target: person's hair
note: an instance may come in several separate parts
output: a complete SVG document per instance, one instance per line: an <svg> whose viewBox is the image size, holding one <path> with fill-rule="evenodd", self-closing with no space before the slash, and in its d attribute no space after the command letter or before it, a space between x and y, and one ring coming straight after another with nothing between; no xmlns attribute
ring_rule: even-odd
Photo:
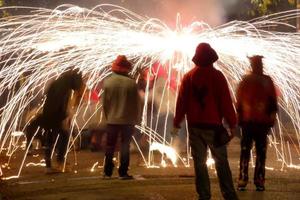
<svg viewBox="0 0 300 200"><path fill-rule="evenodd" d="M258 74L262 74L263 72L263 60L262 62L263 56L259 55L253 55L255 56L248 57L250 61L251 69L252 67L252 72Z"/></svg>
<svg viewBox="0 0 300 200"><path fill-rule="evenodd" d="M71 76L72 80L71 83L73 91L74 90L79 90L83 84L82 72L81 74L81 72L73 71L72 78Z"/></svg>
<svg viewBox="0 0 300 200"><path fill-rule="evenodd" d="M215 50L207 43L200 43L197 47L195 53L195 54L192 60L197 66L201 66L203 67L208 66L212 64L217 61L219 57L218 56Z"/></svg>

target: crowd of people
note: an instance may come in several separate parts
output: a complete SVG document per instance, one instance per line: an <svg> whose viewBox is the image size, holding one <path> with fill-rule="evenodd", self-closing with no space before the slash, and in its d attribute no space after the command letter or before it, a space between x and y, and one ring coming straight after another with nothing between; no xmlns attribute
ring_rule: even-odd
<svg viewBox="0 0 300 200"><path fill-rule="evenodd" d="M195 67L185 74L182 80L176 102L176 110L171 133L173 137L177 136L183 120L186 119L188 123L189 137L196 179L196 189L200 199L211 199L210 182L206 163L208 147L214 160L221 190L224 199L233 200L238 199L235 190L227 154L227 144L235 135L238 127L242 129L241 140L240 169L237 189L245 190L249 179L248 174L248 166L253 142L255 142L256 154L256 161L254 179L257 191L264 191L266 154L267 148L267 135L274 124L277 110L277 101L274 84L271 78L263 73L263 56L256 55L249 58L252 71L243 77L237 88L236 96L237 102L233 103L227 81L222 72L215 68L214 64L219 58L217 53L208 43L201 43L197 46L193 60ZM114 165L113 158L119 136L121 141L120 152L120 165L118 169L119 177L124 180L134 178L127 173L130 161L130 145L135 125L140 123L142 103L137 83L129 74L133 67L131 62L123 55L119 55L113 63L111 69L112 73L103 80L101 100L106 124L106 131L107 135L105 151L105 161L103 178L108 179L112 176ZM47 173L52 173L62 169L63 164L70 136L68 129L73 116L69 108L78 104L78 99L70 103L71 95L77 94L75 99L81 98L85 85L82 75L78 70L71 69L62 75L49 86L42 112L38 118L38 123L45 131L45 156ZM60 167L54 169L51 164L51 153L57 139L57 161ZM219 141L223 139L223 134L228 134L226 141Z"/></svg>

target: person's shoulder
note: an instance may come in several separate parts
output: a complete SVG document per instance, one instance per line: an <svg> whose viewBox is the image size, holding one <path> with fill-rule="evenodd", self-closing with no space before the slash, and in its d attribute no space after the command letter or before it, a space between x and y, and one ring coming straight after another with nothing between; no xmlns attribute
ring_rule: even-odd
<svg viewBox="0 0 300 200"><path fill-rule="evenodd" d="M186 80L190 77L191 77L192 74L190 70L188 73L187 71L187 73L183 75L182 80L182 81Z"/></svg>
<svg viewBox="0 0 300 200"><path fill-rule="evenodd" d="M103 79L103 87L108 87L106 86L113 84L111 83L115 82L116 77L114 73L112 73L110 74Z"/></svg>
<svg viewBox="0 0 300 200"><path fill-rule="evenodd" d="M183 85L188 82L191 78L191 74L192 75L189 71L188 73L184 74L181 80L181 85Z"/></svg>
<svg viewBox="0 0 300 200"><path fill-rule="evenodd" d="M122 80L130 83L133 82L135 83L135 79L134 79L128 75L122 74L115 74L116 79Z"/></svg>
<svg viewBox="0 0 300 200"><path fill-rule="evenodd" d="M226 81L225 75L222 73L222 71L213 67L214 68L211 68L213 76L214 77L218 80Z"/></svg>
<svg viewBox="0 0 300 200"><path fill-rule="evenodd" d="M217 69L214 67L212 68L211 69L212 73L216 74L218 76L224 76L222 72L220 71L222 70Z"/></svg>
<svg viewBox="0 0 300 200"><path fill-rule="evenodd" d="M182 79L182 81L185 81L189 79L196 73L197 69L195 66L194 68L193 68L186 73L184 75Z"/></svg>
<svg viewBox="0 0 300 200"><path fill-rule="evenodd" d="M249 72L241 76L241 81L246 81L255 80L260 77L259 76L259 75L252 73Z"/></svg>
<svg viewBox="0 0 300 200"><path fill-rule="evenodd" d="M103 80L103 84L104 84L109 81L112 77L112 74L110 74L106 76Z"/></svg>
<svg viewBox="0 0 300 200"><path fill-rule="evenodd" d="M243 75L241 79L242 81L246 81L254 78L256 76L253 74L247 74Z"/></svg>
<svg viewBox="0 0 300 200"><path fill-rule="evenodd" d="M264 79L271 81L272 81L272 80L271 76L264 74L262 75Z"/></svg>
<svg viewBox="0 0 300 200"><path fill-rule="evenodd" d="M135 79L134 79L131 77L127 75L120 74L116 74L114 80L114 82L117 82L125 85L128 86L132 87L136 85L136 83Z"/></svg>
<svg viewBox="0 0 300 200"><path fill-rule="evenodd" d="M264 74L263 75L263 79L265 84L269 86L274 85L274 82L272 78L271 77L271 76Z"/></svg>

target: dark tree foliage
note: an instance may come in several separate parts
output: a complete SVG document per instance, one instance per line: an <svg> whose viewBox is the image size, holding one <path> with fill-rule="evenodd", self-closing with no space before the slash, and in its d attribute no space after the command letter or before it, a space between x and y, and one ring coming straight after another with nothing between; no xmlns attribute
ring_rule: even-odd
<svg viewBox="0 0 300 200"><path fill-rule="evenodd" d="M0 0L0 5L3 6L19 6L36 7L46 7L46 8L50 6L49 2L57 1L55 0ZM26 14L26 10L22 9L19 9L15 8L17 9L12 9L2 10L2 16L17 15L22 14Z"/></svg>
<svg viewBox="0 0 300 200"><path fill-rule="evenodd" d="M237 19L244 20L252 19L259 16L266 15L282 11L294 9L296 8L296 0L239 0L237 4L235 6L235 11L237 11L231 15L233 15L232 17Z"/></svg>

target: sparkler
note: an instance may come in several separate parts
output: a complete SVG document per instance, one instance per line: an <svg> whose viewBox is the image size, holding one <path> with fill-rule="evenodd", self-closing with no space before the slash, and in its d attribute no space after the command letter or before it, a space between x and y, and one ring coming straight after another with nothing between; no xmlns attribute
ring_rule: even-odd
<svg viewBox="0 0 300 200"><path fill-rule="evenodd" d="M1 101L5 100L4 104L0 109L0 155L4 153L7 146L12 143L12 134L19 131L24 131L26 124L24 120L27 110L34 104L40 109L43 103L43 97L48 84L69 68L74 66L80 69L87 78L88 89L96 89L101 81L111 72L109 66L119 53L125 55L134 63L133 75L143 68L152 68L156 62L162 63L153 74L158 75L158 71L162 68L168 73L160 86L158 79L154 79L153 88L149 86L150 81L148 78L144 100L143 119L141 125L136 127L148 137L149 146L160 143L165 148L167 144L167 132L171 125L168 121L169 117L173 115L175 108L174 103L180 81L184 73L193 67L191 60L196 46L201 42L208 42L218 52L220 59L215 66L226 75L233 93L238 82L249 68L247 55L260 54L265 56L265 70L274 80L280 91L279 102L284 114L278 116L278 129L272 132L271 144L283 166L300 167L292 163L291 156L288 152L292 147L296 150L292 153L299 157L300 153L300 59L300 34L269 31L277 25L291 27L284 21L297 18L298 10L290 11L256 19L250 22L233 21L218 27L213 28L203 22L195 22L187 27L182 27L178 16L177 28L172 30L160 20L144 18L130 11L118 6L106 4L98 6L91 10L69 5L62 5L53 10L41 8L22 8L33 12L32 14L2 18L0 25L0 49L1 53L0 72L0 93ZM100 108L99 106L89 117L86 111L81 117L87 123ZM88 107L91 102L85 103L81 102L74 116L79 115L79 111ZM78 130L78 135L83 128L74 119L71 130ZM285 137L289 136L288 132L292 132L297 138L288 140L292 143L286 146ZM153 153L149 152L147 166L151 166ZM159 123L164 120L163 131L159 130ZM70 142L68 150L70 150L74 142ZM172 81L175 81L175 88L171 87ZM158 112L153 112L156 105Z"/></svg>

